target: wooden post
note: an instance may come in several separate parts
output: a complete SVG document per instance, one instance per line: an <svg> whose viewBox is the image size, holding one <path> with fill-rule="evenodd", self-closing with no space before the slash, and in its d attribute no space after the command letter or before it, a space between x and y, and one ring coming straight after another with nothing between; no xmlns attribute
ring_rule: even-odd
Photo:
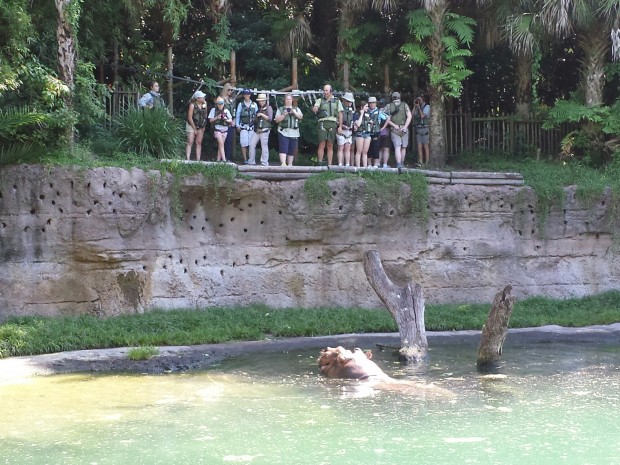
<svg viewBox="0 0 620 465"><path fill-rule="evenodd" d="M512 286L508 285L504 289L496 295L491 309L486 322L483 327L478 351L477 370L482 373L497 371L502 351L502 347L507 334L509 321L512 313L515 297L511 295Z"/></svg>
<svg viewBox="0 0 620 465"><path fill-rule="evenodd" d="M384 64L384 94L388 94L390 90L390 79L389 64L385 63L387 64Z"/></svg>
<svg viewBox="0 0 620 465"><path fill-rule="evenodd" d="M343 90L346 92L350 91L349 90L349 83L350 75L349 62L350 61L346 60L343 63Z"/></svg>
<svg viewBox="0 0 620 465"><path fill-rule="evenodd" d="M387 277L381 262L379 253L375 250L370 250L364 256L364 270L369 282L396 322L400 333L401 345L399 356L402 362L408 364L418 364L427 360L428 356L428 345L425 331L424 318L425 305L422 288L418 283L410 282L403 288L396 285Z"/></svg>
<svg viewBox="0 0 620 465"><path fill-rule="evenodd" d="M291 79L291 85L292 89L298 89L298 70L297 65L298 65L297 61L297 57L293 57L292 59L292 63L291 74L292 72Z"/></svg>
<svg viewBox="0 0 620 465"><path fill-rule="evenodd" d="M168 94L168 109L171 114L173 114L173 77L172 79L173 73L173 54L172 45L168 45L167 50L167 78L168 84L167 88Z"/></svg>

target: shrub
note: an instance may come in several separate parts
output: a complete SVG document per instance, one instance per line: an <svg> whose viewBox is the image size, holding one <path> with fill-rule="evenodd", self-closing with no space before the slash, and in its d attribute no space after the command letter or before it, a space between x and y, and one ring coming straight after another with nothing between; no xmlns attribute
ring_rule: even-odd
<svg viewBox="0 0 620 465"><path fill-rule="evenodd" d="M121 114L115 119L114 132L119 144L120 149L127 152L133 152L142 156L149 156L157 158L178 158L181 153L184 141L184 134L180 125L164 108L155 108L147 110L133 109Z"/></svg>

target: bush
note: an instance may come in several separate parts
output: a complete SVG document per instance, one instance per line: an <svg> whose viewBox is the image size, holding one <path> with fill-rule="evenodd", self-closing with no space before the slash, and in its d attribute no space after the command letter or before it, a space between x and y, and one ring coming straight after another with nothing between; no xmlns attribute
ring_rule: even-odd
<svg viewBox="0 0 620 465"><path fill-rule="evenodd" d="M184 133L178 121L171 116L165 108L154 108L149 110L133 109L120 115L115 119L114 132L122 151L133 152L141 156L149 156L157 158L179 158L184 142Z"/></svg>

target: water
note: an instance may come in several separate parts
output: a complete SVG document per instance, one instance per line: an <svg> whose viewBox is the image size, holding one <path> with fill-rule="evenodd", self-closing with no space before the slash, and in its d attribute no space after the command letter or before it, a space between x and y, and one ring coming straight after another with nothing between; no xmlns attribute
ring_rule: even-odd
<svg viewBox="0 0 620 465"><path fill-rule="evenodd" d="M585 344L533 344L526 347L507 346L503 355L505 380L483 380L475 371L476 350L473 345L432 347L431 362L426 373L408 373L388 354L375 354L376 361L391 375L439 384L457 393L456 399L432 399L392 392L378 392L352 381L321 379L315 361L319 350L236 357L206 371L155 376L74 374L35 378L24 383L0 385L0 464L68 464L91 465L224 464L235 463L299 465L424 464L620 464L620 346Z"/></svg>

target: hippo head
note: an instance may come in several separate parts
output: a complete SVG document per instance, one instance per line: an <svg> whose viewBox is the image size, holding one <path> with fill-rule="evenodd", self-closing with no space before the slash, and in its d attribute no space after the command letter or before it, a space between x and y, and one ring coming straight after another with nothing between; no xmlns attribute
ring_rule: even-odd
<svg viewBox="0 0 620 465"><path fill-rule="evenodd" d="M322 350L318 359L318 364L322 375L332 378L361 379L366 379L371 376L382 377L388 377L378 365L371 360L372 356L372 352L368 351L364 352L360 349L356 348L352 351L339 346L334 348L328 347Z"/></svg>

